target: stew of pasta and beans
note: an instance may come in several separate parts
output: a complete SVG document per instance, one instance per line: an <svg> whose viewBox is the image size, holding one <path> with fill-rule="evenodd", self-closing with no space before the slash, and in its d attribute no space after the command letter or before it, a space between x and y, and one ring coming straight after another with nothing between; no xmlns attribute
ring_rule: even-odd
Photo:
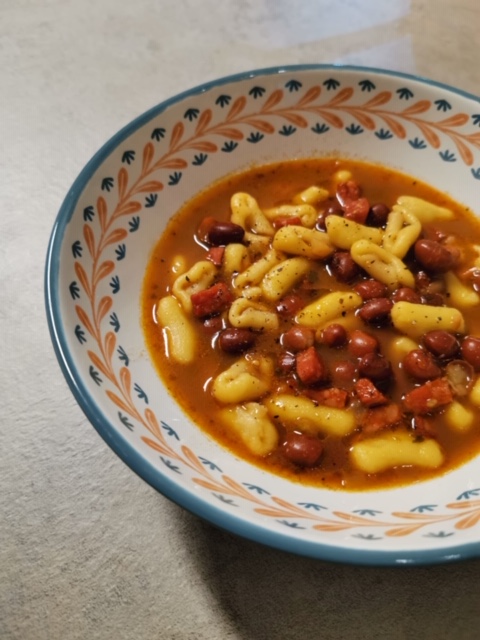
<svg viewBox="0 0 480 640"><path fill-rule="evenodd" d="M385 167L349 160L313 159L292 161L252 169L225 179L195 197L171 220L149 259L142 296L142 320L149 351L169 391L200 428L239 456L280 475L314 485L355 490L394 486L422 480L452 469L478 454L480 445L480 223L471 212L424 183Z"/></svg>

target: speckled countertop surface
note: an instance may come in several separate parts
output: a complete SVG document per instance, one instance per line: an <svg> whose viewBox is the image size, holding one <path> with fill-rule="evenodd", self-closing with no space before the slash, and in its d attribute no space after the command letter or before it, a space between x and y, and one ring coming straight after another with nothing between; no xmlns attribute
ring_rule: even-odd
<svg viewBox="0 0 480 640"><path fill-rule="evenodd" d="M308 560L259 546L220 531L186 513L150 488L119 461L88 423L68 389L54 356L46 324L43 299L43 269L49 235L62 199L82 167L107 138L143 111L175 93L220 76L259 67L296 63L333 62L385 67L419 74L480 94L479 38L480 4L477 0L222 0L137 0L131 3L112 0L0 0L0 301L0 418L0 639L5 640L178 640L399 639L472 640L480 634L480 561L409 569L353 567Z"/></svg>

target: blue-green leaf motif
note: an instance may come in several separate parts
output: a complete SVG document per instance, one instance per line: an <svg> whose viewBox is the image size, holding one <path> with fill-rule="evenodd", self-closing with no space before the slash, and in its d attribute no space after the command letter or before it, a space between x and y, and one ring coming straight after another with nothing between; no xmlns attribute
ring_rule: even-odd
<svg viewBox="0 0 480 640"><path fill-rule="evenodd" d="M432 512L436 509L438 505L432 504L423 504L425 505L420 505L411 509L410 511L413 512L423 513L428 512Z"/></svg>
<svg viewBox="0 0 480 640"><path fill-rule="evenodd" d="M290 522L286 520L278 520L276 521L283 525L290 528L292 529L303 530L307 527L305 527L301 526L298 522Z"/></svg>
<svg viewBox="0 0 480 640"><path fill-rule="evenodd" d="M478 488L474 489L468 490L460 494L457 498L458 502L460 500L469 500L474 497L478 497L480 494L480 488Z"/></svg>
<svg viewBox="0 0 480 640"><path fill-rule="evenodd" d="M425 533L423 537L441 539L449 537L455 534L453 533L455 532L448 532L440 531L438 532L431 532L426 534Z"/></svg>
<svg viewBox="0 0 480 640"><path fill-rule="evenodd" d="M381 536L377 536L373 534L365 534L360 533L356 534L352 534L354 535L352 537L368 541L377 541L382 539L382 537Z"/></svg>
<svg viewBox="0 0 480 640"><path fill-rule="evenodd" d="M91 222L95 214L94 209L95 208L91 205L84 208L83 213L83 218L86 223L88 221Z"/></svg>
<svg viewBox="0 0 480 640"><path fill-rule="evenodd" d="M87 341L84 330L82 329L81 325L77 324L75 328L75 334L80 344L82 344L86 342Z"/></svg>
<svg viewBox="0 0 480 640"><path fill-rule="evenodd" d="M473 169L472 167L471 172L472 174L475 179L480 180L480 167L476 168L478 169Z"/></svg>
<svg viewBox="0 0 480 640"><path fill-rule="evenodd" d="M238 507L238 505L230 498L228 498L222 494L212 493L212 495L225 504L228 504L229 506Z"/></svg>
<svg viewBox="0 0 480 640"><path fill-rule="evenodd" d="M197 108L189 108L184 114L184 118L189 120L190 122L197 118L200 112L201 111Z"/></svg>
<svg viewBox="0 0 480 640"><path fill-rule="evenodd" d="M417 137L416 137L412 140L408 141L412 148L417 149L423 149L427 148L425 141Z"/></svg>
<svg viewBox="0 0 480 640"><path fill-rule="evenodd" d="M117 315L114 311L109 317L110 322L110 326L112 326L115 333L119 333L118 332L120 328L120 323Z"/></svg>
<svg viewBox="0 0 480 640"><path fill-rule="evenodd" d="M434 103L437 107L438 112L439 111L444 111L444 112L451 109L452 107L450 103L447 100L443 99L439 99L434 102Z"/></svg>
<svg viewBox="0 0 480 640"><path fill-rule="evenodd" d="M253 96L254 100L260 97L262 97L266 90L265 88L257 86L255 86L249 91L249 95Z"/></svg>
<svg viewBox="0 0 480 640"><path fill-rule="evenodd" d="M179 467L177 466L170 460L161 456L159 456L161 460L170 470L179 474L181 474Z"/></svg>
<svg viewBox="0 0 480 640"><path fill-rule="evenodd" d="M397 88L396 92L399 96L400 99L403 99L408 100L414 97L414 93L408 88L407 87L403 87L398 89Z"/></svg>
<svg viewBox="0 0 480 640"><path fill-rule="evenodd" d="M81 258L83 250L82 243L78 240L72 244L72 253L74 258Z"/></svg>
<svg viewBox="0 0 480 640"><path fill-rule="evenodd" d="M193 162L192 160L192 165L197 166L201 166L207 160L208 156L208 155L204 153L199 153L201 154L195 154Z"/></svg>
<svg viewBox="0 0 480 640"><path fill-rule="evenodd" d="M154 193L152 193L145 197L145 207L148 208L152 208L156 203L158 198L158 194Z"/></svg>
<svg viewBox="0 0 480 640"><path fill-rule="evenodd" d="M161 140L161 139L165 137L166 132L165 128L161 127L157 128L156 128L152 131L151 138L152 139L156 140L157 142Z"/></svg>
<svg viewBox="0 0 480 640"><path fill-rule="evenodd" d="M225 142L221 149L221 151L229 153L236 149L238 145L238 143L232 140Z"/></svg>
<svg viewBox="0 0 480 640"><path fill-rule="evenodd" d="M352 135L356 135L360 134L364 132L364 130L360 125L352 123L347 127L345 129L348 133Z"/></svg>
<svg viewBox="0 0 480 640"><path fill-rule="evenodd" d="M374 517L382 513L382 512L377 510L366 508L362 508L364 509L358 509L353 511L353 513L355 513L359 515L364 516Z"/></svg>
<svg viewBox="0 0 480 640"><path fill-rule="evenodd" d="M305 502L301 502L297 504L303 507L306 509L317 511L323 510L327 510L327 507L325 507L316 503Z"/></svg>
<svg viewBox="0 0 480 640"><path fill-rule="evenodd" d="M110 192L114 185L114 179L111 177L107 177L102 180L101 185L101 190L104 191Z"/></svg>
<svg viewBox="0 0 480 640"><path fill-rule="evenodd" d="M223 107L228 106L231 100L231 96L224 94L222 94L216 99L215 104L218 105L223 108Z"/></svg>
<svg viewBox="0 0 480 640"><path fill-rule="evenodd" d="M277 132L281 135L285 136L289 136L296 132L297 129L294 126L290 125L283 125L283 127Z"/></svg>
<svg viewBox="0 0 480 640"><path fill-rule="evenodd" d="M138 230L138 229L140 225L140 217L138 216L133 216L131 220L129 222L129 231L132 233Z"/></svg>
<svg viewBox="0 0 480 640"><path fill-rule="evenodd" d="M251 132L251 133L247 139L246 140L251 143L256 143L263 139L264 137L264 135L259 132Z"/></svg>
<svg viewBox="0 0 480 640"><path fill-rule="evenodd" d="M126 255L126 245L122 242L115 250L116 256L117 261L120 261L124 259Z"/></svg>
<svg viewBox="0 0 480 640"><path fill-rule="evenodd" d="M214 463L207 459L200 456L199 455L199 460L212 471L217 471L222 474L222 470Z"/></svg>
<svg viewBox="0 0 480 640"><path fill-rule="evenodd" d="M447 162L454 162L458 161L454 153L449 151L450 150L447 150L439 152L439 154L442 159L443 160Z"/></svg>
<svg viewBox="0 0 480 640"><path fill-rule="evenodd" d="M134 427L133 424L131 424L127 416L124 416L119 410L118 415L118 416L121 422L128 430L133 431Z"/></svg>
<svg viewBox="0 0 480 640"><path fill-rule="evenodd" d="M316 123L315 126L311 127L311 129L314 133L318 134L322 134L328 131L329 131L330 127L324 123L320 124L321 123Z"/></svg>
<svg viewBox="0 0 480 640"><path fill-rule="evenodd" d="M100 386L103 382L98 371L91 365L90 365L89 369L89 373L91 377L98 386Z"/></svg>
<svg viewBox="0 0 480 640"><path fill-rule="evenodd" d="M178 435L174 429L169 425L163 421L161 421L161 425L162 429L164 429L168 436L174 437L178 442L180 439Z"/></svg>
<svg viewBox="0 0 480 640"><path fill-rule="evenodd" d="M376 89L376 85L370 80L368 79L364 79L366 80L359 81L359 83L358 83L362 90L363 93L363 91L367 91L369 92L375 89Z"/></svg>
<svg viewBox="0 0 480 640"><path fill-rule="evenodd" d="M250 490L250 491L255 492L260 495L270 495L270 493L266 490L256 485L248 483L241 483L246 487Z"/></svg>
<svg viewBox="0 0 480 640"><path fill-rule="evenodd" d="M138 399L144 400L145 404L149 403L147 394L144 391L136 382L134 385L134 389L137 394Z"/></svg>
<svg viewBox="0 0 480 640"><path fill-rule="evenodd" d="M114 275L109 283L112 290L112 293L115 294L119 292L120 290L120 280L118 275Z"/></svg>
<svg viewBox="0 0 480 640"><path fill-rule="evenodd" d="M297 91L302 87L302 83L298 80L292 79L285 84L285 86L290 92Z"/></svg>
<svg viewBox="0 0 480 640"><path fill-rule="evenodd" d="M81 298L80 297L80 289L76 281L72 281L70 285L69 286L69 291L71 296L73 300Z"/></svg>
<svg viewBox="0 0 480 640"><path fill-rule="evenodd" d="M127 354L122 346L119 346L117 349L118 357L119 355L119 360L124 362L127 367L129 366L129 358Z"/></svg>
<svg viewBox="0 0 480 640"><path fill-rule="evenodd" d="M182 172L175 171L174 173L169 176L168 186L172 186L177 185L180 181L182 176Z"/></svg>
<svg viewBox="0 0 480 640"><path fill-rule="evenodd" d="M474 125L480 126L480 114L473 114L472 116L472 120Z"/></svg>
<svg viewBox="0 0 480 640"><path fill-rule="evenodd" d="M134 161L135 157L135 151L131 150L128 150L123 153L121 161L129 165Z"/></svg>
<svg viewBox="0 0 480 640"><path fill-rule="evenodd" d="M329 78L323 82L323 84L329 91L337 89L340 85L341 83L337 80L333 78Z"/></svg>
<svg viewBox="0 0 480 640"><path fill-rule="evenodd" d="M394 136L393 135L388 129L381 128L381 129L375 132L375 136L381 140L385 140L390 139Z"/></svg>

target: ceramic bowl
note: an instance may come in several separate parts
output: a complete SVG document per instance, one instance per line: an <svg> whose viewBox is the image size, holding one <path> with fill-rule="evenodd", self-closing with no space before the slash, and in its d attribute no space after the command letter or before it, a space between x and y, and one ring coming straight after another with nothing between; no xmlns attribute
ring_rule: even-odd
<svg viewBox="0 0 480 640"><path fill-rule="evenodd" d="M480 458L474 459L460 468L434 480L400 488L366 492L330 491L289 482L234 457L195 426L164 388L149 358L140 324L140 292L148 258L168 220L183 203L221 176L258 164L291 158L335 154L379 162L404 171L450 193L454 198L480 212L480 104L478 98L440 84L402 74L367 68L310 65L258 70L220 79L187 91L146 112L111 138L85 167L69 191L57 217L49 245L46 269L46 306L52 339L62 370L81 408L108 445L143 479L173 501L217 526L267 545L310 557L351 563L385 565L446 562L480 555Z"/></svg>

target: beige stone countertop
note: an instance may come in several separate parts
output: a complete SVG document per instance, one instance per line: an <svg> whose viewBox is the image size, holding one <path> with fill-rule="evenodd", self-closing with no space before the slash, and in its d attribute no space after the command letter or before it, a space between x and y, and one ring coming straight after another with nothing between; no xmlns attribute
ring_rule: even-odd
<svg viewBox="0 0 480 640"><path fill-rule="evenodd" d="M216 529L177 507L138 478L103 442L75 402L60 371L51 344L44 311L43 274L48 239L62 200L83 166L107 139L139 114L176 93L221 76L260 67L307 63L345 63L388 68L418 74L480 95L480 0L167 0L0 0L0 267L1 289L0 322L0 640L317 640L471 640L480 637L480 560L404 569L359 567L310 560L265 548Z"/></svg>

